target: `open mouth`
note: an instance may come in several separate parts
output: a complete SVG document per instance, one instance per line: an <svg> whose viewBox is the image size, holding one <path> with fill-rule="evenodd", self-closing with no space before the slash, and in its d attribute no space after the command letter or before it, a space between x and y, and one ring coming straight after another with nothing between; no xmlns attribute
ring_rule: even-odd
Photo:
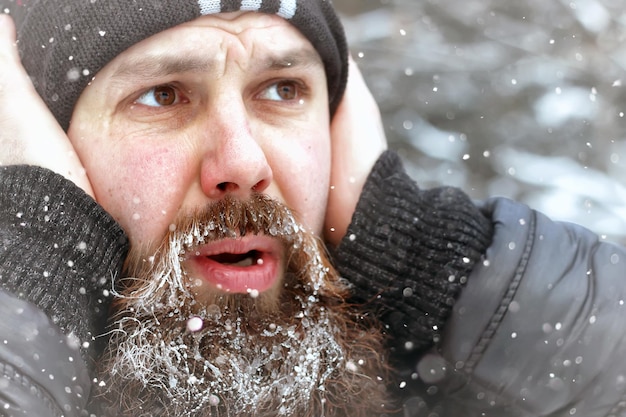
<svg viewBox="0 0 626 417"><path fill-rule="evenodd" d="M225 239L200 246L191 252L196 254L187 258L186 265L189 273L207 283L211 284L211 287L221 291L233 293L249 293L253 290L260 293L274 287L282 278L284 251L282 245L277 239L261 235L255 235L229 239Z"/></svg>
<svg viewBox="0 0 626 417"><path fill-rule="evenodd" d="M250 251L242 254L232 253L224 253L213 255L207 256L207 258L212 260L221 264L233 266L244 267L248 267L253 265L257 265L262 263L262 255L259 251L255 250Z"/></svg>

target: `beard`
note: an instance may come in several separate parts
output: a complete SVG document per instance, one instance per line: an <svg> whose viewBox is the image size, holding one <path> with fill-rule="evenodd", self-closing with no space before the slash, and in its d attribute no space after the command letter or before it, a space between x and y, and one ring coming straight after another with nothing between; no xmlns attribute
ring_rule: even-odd
<svg viewBox="0 0 626 417"><path fill-rule="evenodd" d="M103 415L119 417L173 416L177 417L244 416L326 416L347 417L372 416L391 411L385 387L388 377L381 330L375 321L346 302L347 287L333 268L319 239L299 225L286 207L264 196L255 195L245 201L226 198L200 211L183 216L177 221L156 251L131 249L125 269L126 278L117 283L109 343L99 363L95 397ZM234 239L248 235L264 235L279 240L285 250L285 272L280 285L259 294L231 294L219 291L204 291L185 269L186 256L205 243L225 239Z"/></svg>

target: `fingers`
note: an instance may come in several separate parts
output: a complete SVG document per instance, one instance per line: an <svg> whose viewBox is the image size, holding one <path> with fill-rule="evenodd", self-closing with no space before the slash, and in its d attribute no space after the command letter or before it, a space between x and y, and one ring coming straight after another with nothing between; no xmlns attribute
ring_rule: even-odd
<svg viewBox="0 0 626 417"><path fill-rule="evenodd" d="M387 147L386 139L378 107L356 63L350 58L349 78L344 96L336 112L331 125L332 151L331 184L327 209L324 234L327 242L332 245L337 245L346 233L364 184L369 173L378 158Z"/></svg>
<svg viewBox="0 0 626 417"><path fill-rule="evenodd" d="M0 13L0 88L4 88L10 91L13 87L18 88L26 88L34 90L31 82L22 66L19 56L16 40L16 29L12 19L8 14Z"/></svg>
<svg viewBox="0 0 626 417"><path fill-rule="evenodd" d="M4 42L5 40L9 40L13 45L15 42L15 26L10 16L4 13L0 13L0 42Z"/></svg>
<svg viewBox="0 0 626 417"><path fill-rule="evenodd" d="M357 64L350 57L349 77L345 95L339 106L331 127L331 134L333 138L333 151L337 151L332 155L339 161L344 160L347 164L346 168L353 170L355 174L360 174L364 170L368 171L380 154L387 148L387 143L378 106L365 81Z"/></svg>
<svg viewBox="0 0 626 417"><path fill-rule="evenodd" d="M0 13L0 94L4 94L4 89L9 86L11 82L10 77L12 75L12 69L18 59L18 52L17 54L15 27L13 21L9 16L3 13Z"/></svg>
<svg viewBox="0 0 626 417"><path fill-rule="evenodd" d="M369 115L375 115L380 119L380 112L372 94L367 85L360 69L354 60L351 55L349 58L349 77L347 90L349 94L346 95L347 101L358 103L359 110L366 110Z"/></svg>
<svg viewBox="0 0 626 417"><path fill-rule="evenodd" d="M14 69L20 67L16 43L16 35L15 26L11 17L4 13L0 13L0 131L0 145L3 147L0 150L0 164L9 164L18 163L24 159L24 155L27 151L26 144L17 139L18 134L16 130L17 126L11 121L15 115L14 107L10 101L15 89L15 86L23 83L21 72Z"/></svg>
<svg viewBox="0 0 626 417"><path fill-rule="evenodd" d="M84 170L67 136L36 91L21 62L16 44L16 28L10 16L0 12L0 165L18 164L35 165L50 169L64 176L93 196L93 192Z"/></svg>

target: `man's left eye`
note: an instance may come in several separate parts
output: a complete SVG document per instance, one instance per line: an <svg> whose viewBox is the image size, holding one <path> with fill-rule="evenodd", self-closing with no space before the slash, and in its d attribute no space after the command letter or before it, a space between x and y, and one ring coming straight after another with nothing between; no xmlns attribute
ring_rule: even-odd
<svg viewBox="0 0 626 417"><path fill-rule="evenodd" d="M288 101L296 99L300 96L300 88L299 84L295 81L289 80L283 80L270 85L265 89L261 95L262 98L275 101Z"/></svg>
<svg viewBox="0 0 626 417"><path fill-rule="evenodd" d="M168 85L161 85L150 89L143 93L135 102L150 107L160 107L169 106L179 103L179 97L178 92L175 87Z"/></svg>

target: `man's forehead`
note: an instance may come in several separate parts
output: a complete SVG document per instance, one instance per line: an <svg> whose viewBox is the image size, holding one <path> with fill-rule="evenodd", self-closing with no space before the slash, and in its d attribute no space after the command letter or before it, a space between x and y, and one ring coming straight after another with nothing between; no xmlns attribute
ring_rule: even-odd
<svg viewBox="0 0 626 417"><path fill-rule="evenodd" d="M249 49L254 48L259 50L266 54L276 51L276 56L282 50L308 49L319 56L315 48L296 26L284 19L275 15L260 13L238 11L198 17L158 33L147 38L130 48L130 50L148 46L153 48L161 44L168 44L175 49L187 48L200 50L211 47L214 43L223 43L227 45L236 39Z"/></svg>
<svg viewBox="0 0 626 417"><path fill-rule="evenodd" d="M146 39L123 52L108 65L113 71L110 77L117 79L144 77L155 78L176 73L196 73L209 72L224 65L224 61L232 59L235 54L233 49L229 49L229 45L236 44L237 56L244 58L238 63L250 71L280 70L286 68L302 68L317 67L323 71L324 64L318 52L304 36L300 35L296 28L280 17L248 12L235 12L201 17L167 30ZM245 40L241 39L246 29L254 29Z"/></svg>
<svg viewBox="0 0 626 417"><path fill-rule="evenodd" d="M150 78L156 78L179 73L202 73L211 72L222 64L221 59L211 54L201 54L203 53L181 55L180 53L169 50L159 54L143 54L131 55L126 59L120 59L113 72L112 79L121 79L133 77ZM290 68L302 68L317 67L321 70L325 69L323 63L317 52L311 48L296 48L279 51L271 50L256 53L260 56L251 60L248 70L253 71L276 70Z"/></svg>

